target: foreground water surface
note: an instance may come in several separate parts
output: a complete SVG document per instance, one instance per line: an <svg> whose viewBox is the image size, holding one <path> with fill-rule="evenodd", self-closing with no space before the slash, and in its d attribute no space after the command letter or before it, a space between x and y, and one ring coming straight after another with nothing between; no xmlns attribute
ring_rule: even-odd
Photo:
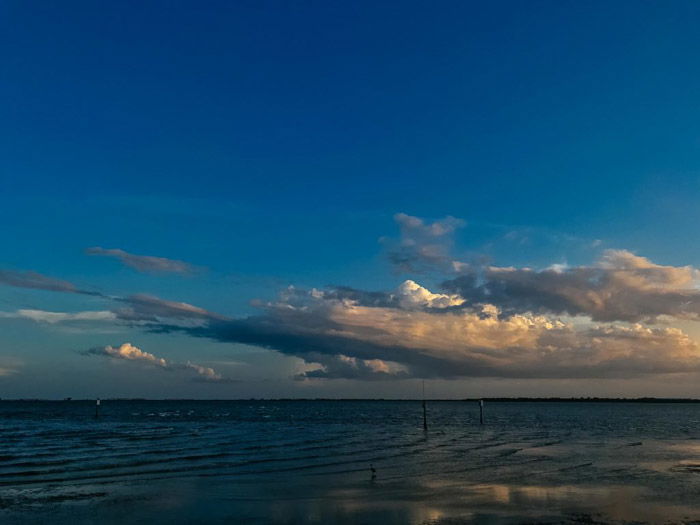
<svg viewBox="0 0 700 525"><path fill-rule="evenodd" d="M493 402L486 405L484 426L479 424L479 408L474 402L428 402L429 431L423 432L420 402L407 401L103 401L99 419L94 418L94 402L0 401L0 523L379 523L383 525L410 523L700 523L700 403ZM370 465L377 470L372 480Z"/></svg>

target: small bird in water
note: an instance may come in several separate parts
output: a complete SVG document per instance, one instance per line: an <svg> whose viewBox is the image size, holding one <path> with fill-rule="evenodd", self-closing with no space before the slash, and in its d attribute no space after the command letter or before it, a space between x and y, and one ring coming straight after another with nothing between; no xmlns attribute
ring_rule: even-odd
<svg viewBox="0 0 700 525"><path fill-rule="evenodd" d="M376 471L376 470L373 466L373 464L370 464L371 478L373 480L375 480L377 476Z"/></svg>

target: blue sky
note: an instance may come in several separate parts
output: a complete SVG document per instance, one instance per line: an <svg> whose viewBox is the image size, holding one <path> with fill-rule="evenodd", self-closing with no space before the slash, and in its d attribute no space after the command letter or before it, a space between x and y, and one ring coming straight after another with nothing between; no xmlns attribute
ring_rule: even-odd
<svg viewBox="0 0 700 525"><path fill-rule="evenodd" d="M694 300L695 275L677 279L675 269L700 265L700 247L695 241L699 210L698 150L700 142L698 3L694 2L442 2L283 3L279 2L186 2L7 2L0 4L1 81L0 86L0 213L5 241L0 246L0 269L9 272L0 288L0 393L1 397L123 395L169 397L235 397L295 395L411 395L418 380L428 377L436 395L696 395L693 348L682 355L687 371L631 372L611 381L609 370L583 378L538 364L542 378L517 361L511 368L478 372L476 364L458 377L445 377L440 367L401 360L390 372L403 378L296 377L317 366L333 376L338 356L353 369L385 359L386 339L350 355L322 346L336 361L324 364L308 352L322 343L315 339L287 343L292 334L223 337L221 330L193 332L180 321L141 318L36 320L17 313L21 310L62 313L118 311L126 297L143 294L196 306L236 323L262 318L280 327L279 306L325 313L351 341L369 342L350 329L335 288L395 293L408 278L436 294L448 293L449 284L472 270L485 289L458 287L465 306L453 316L472 315L503 282L484 274L488 266L545 269L556 263L573 277L589 270L675 276L634 285L635 293L653 288L656 310L606 317L597 310L524 301L513 293L501 299L499 323L537 314L561 319L580 332L590 321L619 331L641 321L649 331L672 325L695 338L695 314L669 304ZM392 347L430 353L438 343L412 340L398 299L380 307L357 303L372 319L387 315ZM85 254L91 246L181 261L197 267L185 272L141 271L114 257ZM15 278L29 270L102 295L66 293L27 287ZM391 264L392 256L411 245L410 257L421 256L416 246L438 247L441 259L414 269ZM85 353L92 348L120 348L125 342L168 362L165 368L139 356ZM465 223L437 236L428 230L451 215ZM327 295L279 299L290 284L310 295L315 287ZM398 212L421 219L421 227L402 232ZM213 381L185 365L190 362L216 370L223 380ZM609 250L624 250L664 269L624 256L611 257ZM296 320L318 331L319 317ZM468 264L455 274L445 261ZM212 326L221 321L200 317L196 322ZM449 349L462 355L459 339Z"/></svg>

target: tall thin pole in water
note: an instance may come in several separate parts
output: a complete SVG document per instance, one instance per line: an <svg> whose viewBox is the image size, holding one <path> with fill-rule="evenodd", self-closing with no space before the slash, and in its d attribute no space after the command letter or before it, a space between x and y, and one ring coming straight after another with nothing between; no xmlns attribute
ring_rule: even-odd
<svg viewBox="0 0 700 525"><path fill-rule="evenodd" d="M98 398L96 399L95 412L95 418L99 418L100 399Z"/></svg>
<svg viewBox="0 0 700 525"><path fill-rule="evenodd" d="M422 384L423 394L423 399L422 403L423 413L423 425L424 431L428 431L427 418L426 400L425 397L425 382L424 379Z"/></svg>
<svg viewBox="0 0 700 525"><path fill-rule="evenodd" d="M484 403L483 399L480 399L479 401L480 413L480 424L482 425L484 424L483 411L484 407Z"/></svg>

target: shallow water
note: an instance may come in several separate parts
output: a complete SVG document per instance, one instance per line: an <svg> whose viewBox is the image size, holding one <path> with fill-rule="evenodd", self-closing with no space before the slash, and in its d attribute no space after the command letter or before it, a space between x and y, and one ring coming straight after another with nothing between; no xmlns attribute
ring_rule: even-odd
<svg viewBox="0 0 700 525"><path fill-rule="evenodd" d="M428 402L430 430L423 432L420 402L403 401L103 401L100 418L94 419L94 402L0 401L0 523L177 523L208 522L265 523L611 523L637 522L682 523L700 521L700 404L487 402L485 425L480 426L478 406L472 402ZM377 469L376 479L371 479L370 463Z"/></svg>

